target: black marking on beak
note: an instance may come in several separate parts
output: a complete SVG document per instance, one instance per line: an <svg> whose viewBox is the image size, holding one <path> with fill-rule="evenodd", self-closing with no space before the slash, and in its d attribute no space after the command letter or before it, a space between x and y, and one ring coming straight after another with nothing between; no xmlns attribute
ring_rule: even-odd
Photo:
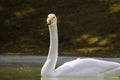
<svg viewBox="0 0 120 80"><path fill-rule="evenodd" d="M50 25L52 23L49 21L47 21L47 25Z"/></svg>

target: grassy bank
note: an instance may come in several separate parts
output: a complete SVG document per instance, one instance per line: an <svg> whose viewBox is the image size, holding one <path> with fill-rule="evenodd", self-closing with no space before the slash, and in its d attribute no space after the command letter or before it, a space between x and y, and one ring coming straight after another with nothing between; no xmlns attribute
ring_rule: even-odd
<svg viewBox="0 0 120 80"><path fill-rule="evenodd" d="M56 14L58 18L59 40L59 51L60 55L65 55L86 56L112 56L116 57L120 56L120 34L119 36L120 28L120 1L116 0L75 0L77 1L69 0L62 0L58 1L54 0L50 1L50 0L1 0L0 3L0 28L1 26L0 33L0 54L19 55L47 55L48 50L49 46L49 33L48 28L46 24L46 18L49 13L54 13Z"/></svg>

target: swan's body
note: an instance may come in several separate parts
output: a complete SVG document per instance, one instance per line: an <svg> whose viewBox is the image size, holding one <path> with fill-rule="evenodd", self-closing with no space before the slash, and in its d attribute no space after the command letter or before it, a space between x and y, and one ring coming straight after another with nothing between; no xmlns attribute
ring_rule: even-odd
<svg viewBox="0 0 120 80"><path fill-rule="evenodd" d="M53 14L49 14L47 20L48 26L49 24L50 36L50 47L47 59L41 71L41 73L42 77L47 76L55 77L55 76L59 77L57 76L120 76L120 65L119 63L106 61L93 59L91 58L81 59L79 58L75 60L64 63L64 64L56 69L55 68L57 60L58 54L58 39L57 24L57 19L55 15Z"/></svg>

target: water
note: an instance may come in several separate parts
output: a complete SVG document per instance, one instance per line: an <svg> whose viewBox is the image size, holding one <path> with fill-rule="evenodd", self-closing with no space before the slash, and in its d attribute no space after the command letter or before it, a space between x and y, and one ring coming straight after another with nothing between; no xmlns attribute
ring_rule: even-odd
<svg viewBox="0 0 120 80"><path fill-rule="evenodd" d="M109 78L111 77L71 77L67 78L69 77L55 78L41 78L40 74L41 68L43 64L45 61L46 57L42 56L0 56L0 80L120 80L120 78L114 77ZM58 64L58 66L64 63L65 62L69 61L76 58L77 57L59 57ZM120 60L119 58L99 58L97 59L102 59L110 61L110 60L114 61L119 62Z"/></svg>
<svg viewBox="0 0 120 80"><path fill-rule="evenodd" d="M15 65L14 63L12 66L12 64L9 66L0 66L0 80L40 80L40 67L27 64L19 64L21 65L17 64Z"/></svg>
<svg viewBox="0 0 120 80"><path fill-rule="evenodd" d="M68 77L64 78L41 78L41 80L120 80L119 78L108 78L96 77L79 77L75 78L77 77L73 77L71 78Z"/></svg>

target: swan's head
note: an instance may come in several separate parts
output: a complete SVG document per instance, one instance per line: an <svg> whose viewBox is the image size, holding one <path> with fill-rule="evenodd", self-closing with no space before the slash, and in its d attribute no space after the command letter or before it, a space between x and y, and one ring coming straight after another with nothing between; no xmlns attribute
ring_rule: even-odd
<svg viewBox="0 0 120 80"><path fill-rule="evenodd" d="M55 14L49 14L47 18L47 24L50 25L56 25L57 23L57 18Z"/></svg>

